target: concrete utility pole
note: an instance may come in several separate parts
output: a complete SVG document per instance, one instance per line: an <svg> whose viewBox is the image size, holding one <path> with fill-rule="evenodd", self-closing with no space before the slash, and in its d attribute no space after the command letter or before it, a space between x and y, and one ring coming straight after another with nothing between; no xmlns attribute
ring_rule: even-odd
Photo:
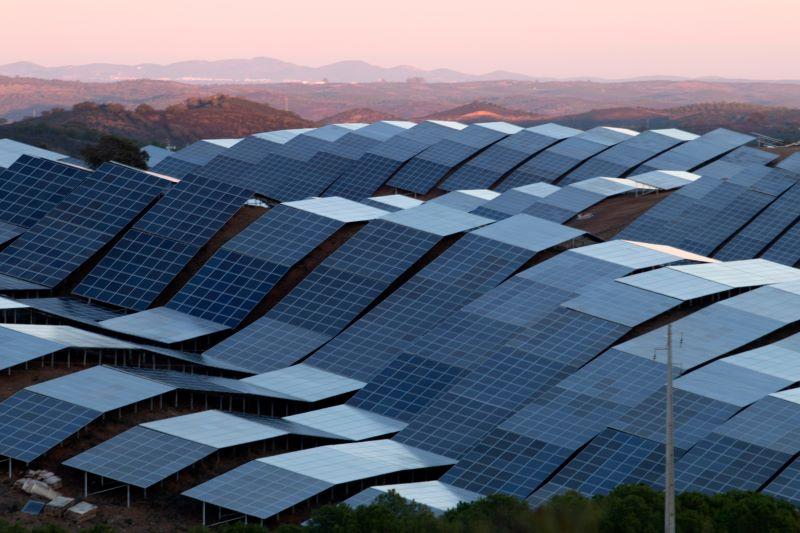
<svg viewBox="0 0 800 533"><path fill-rule="evenodd" d="M667 338L666 413L666 422L665 467L665 496L664 529L665 533L675 533L675 483L674 460L674 431L673 408L673 360L672 337L672 324L669 324L667 330Z"/></svg>

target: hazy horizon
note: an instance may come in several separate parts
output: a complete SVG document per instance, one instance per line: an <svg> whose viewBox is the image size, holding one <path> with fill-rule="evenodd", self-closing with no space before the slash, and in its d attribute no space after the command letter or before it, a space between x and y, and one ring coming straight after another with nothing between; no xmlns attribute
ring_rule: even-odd
<svg viewBox="0 0 800 533"><path fill-rule="evenodd" d="M447 68L476 75L502 69L532 76L557 78L716 77L768 80L800 79L800 64L793 55L800 44L800 36L793 25L800 15L800 1L774 0L767 9L757 0L705 0L700 10L696 1L674 0L666 10L661 4L622 0L601 3L584 0L568 0L546 5L525 1L506 2L489 11L482 2L406 0L401 9L387 8L365 0L277 5L254 0L242 0L228 10L211 0L184 2L74 0L68 3L52 0L5 0L5 20L35 20L35 24L8 24L0 37L0 64L29 61L45 66L103 63L131 64L266 57L314 67L346 60L361 60L384 67L410 65L424 69Z"/></svg>

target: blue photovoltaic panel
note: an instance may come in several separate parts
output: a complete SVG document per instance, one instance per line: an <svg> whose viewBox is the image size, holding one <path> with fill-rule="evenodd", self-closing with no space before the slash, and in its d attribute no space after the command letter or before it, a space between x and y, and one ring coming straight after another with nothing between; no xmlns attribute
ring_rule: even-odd
<svg viewBox="0 0 800 533"><path fill-rule="evenodd" d="M235 326L246 316L290 269L343 226L343 222L280 204L269 211L224 245L167 304L168 308L230 326Z"/></svg>
<svg viewBox="0 0 800 533"><path fill-rule="evenodd" d="M297 165L271 180L269 186L263 189L263 194L278 201L287 201L298 200L319 195L333 183L337 177L351 169L369 145L373 145L378 142L371 139L367 146L356 148L334 143L329 148L321 150L307 161ZM347 135L339 141L344 144Z"/></svg>
<svg viewBox="0 0 800 533"><path fill-rule="evenodd" d="M145 214L123 238L99 263L74 290L76 294L129 309L145 310L191 260L204 244L226 223L251 195L250 191L203 178L192 177L179 183Z"/></svg>
<svg viewBox="0 0 800 533"><path fill-rule="evenodd" d="M791 172L800 174L800 153L794 153L781 161L776 165L777 167Z"/></svg>
<svg viewBox="0 0 800 533"><path fill-rule="evenodd" d="M405 130L403 123L378 122L363 127L346 134L325 146L321 147L319 151L301 164L288 167L282 172L271 175L262 192L268 197L281 201L297 200L319 195L329 187L339 176L353 168L364 153L371 148Z"/></svg>
<svg viewBox="0 0 800 533"><path fill-rule="evenodd" d="M66 318L70 320L92 324L96 324L102 321L120 316L120 312L110 310L100 306L90 304L79 298L67 297L55 297L51 298L41 298L21 299L19 301L34 308L56 316Z"/></svg>
<svg viewBox="0 0 800 533"><path fill-rule="evenodd" d="M640 164L664 151L697 136L676 130L674 134L670 134L670 130L665 129L666 133L661 133L662 130L649 130L622 142L591 158L562 178L558 183L562 186L595 177L621 177Z"/></svg>
<svg viewBox="0 0 800 533"><path fill-rule="evenodd" d="M70 436L102 415L102 413L64 401L37 394L23 389L0 404L0 455L27 462L31 462L62 442Z"/></svg>
<svg viewBox="0 0 800 533"><path fill-rule="evenodd" d="M199 246L204 245L219 229L225 222L233 216L252 194L249 190L206 178L190 177L177 184L137 222L134 228L144 232Z"/></svg>
<svg viewBox="0 0 800 533"><path fill-rule="evenodd" d="M334 485L326 481L307 476L256 460L247 463L214 478L183 493L187 497L262 519L268 518L317 495Z"/></svg>
<svg viewBox="0 0 800 533"><path fill-rule="evenodd" d="M534 506L545 504L550 498L568 491L576 491L589 496L608 493L621 484L642 483L654 483L664 471L664 444L612 429L607 429L596 437L558 472L554 477L531 495L527 501Z"/></svg>
<svg viewBox="0 0 800 533"><path fill-rule="evenodd" d="M788 393L780 393L770 396L748 407L721 426L686 453L676 464L676 488L682 491L688 490L709 493L723 492L731 490L756 490L765 483L787 463L798 451L798 429L800 425L800 405L781 396Z"/></svg>
<svg viewBox="0 0 800 533"><path fill-rule="evenodd" d="M442 185L442 189L449 191L460 189L489 188L503 177L529 158L559 141L581 133L582 131L554 124L546 124L526 129L503 139L482 152L455 171Z"/></svg>
<svg viewBox="0 0 800 533"><path fill-rule="evenodd" d="M188 162L177 158L173 156L169 156L150 169L154 172L180 179L193 173L196 169L201 168L199 164Z"/></svg>
<svg viewBox="0 0 800 533"><path fill-rule="evenodd" d="M460 457L502 421L535 397L542 394L615 342L631 328L623 325L562 308L554 311L513 338L501 349L494 353L468 375L459 381L415 417L408 427L399 433L396 439L407 444L452 457Z"/></svg>
<svg viewBox="0 0 800 533"><path fill-rule="evenodd" d="M763 167L749 167L729 180L721 180L714 178L704 177L684 187L646 212L618 234L618 238L649 242L656 242L707 255L711 253L796 182L785 171Z"/></svg>
<svg viewBox="0 0 800 533"><path fill-rule="evenodd" d="M111 240L159 195L167 182L162 179L135 169L106 162L32 228L14 242L0 254L0 272L50 287L56 286Z"/></svg>
<svg viewBox="0 0 800 533"><path fill-rule="evenodd" d="M400 169L388 182L389 186L421 194L427 193L460 164L488 146L515 132L510 129L496 129L474 123L456 135L440 141L416 156Z"/></svg>
<svg viewBox="0 0 800 533"><path fill-rule="evenodd" d="M230 143L224 143L210 142L206 140L199 140L177 151L170 157L198 165L204 165L216 156L224 152L228 149Z"/></svg>
<svg viewBox="0 0 800 533"><path fill-rule="evenodd" d="M74 290L75 294L128 309L140 311L148 308L163 290L194 256L199 247L131 229L82 281Z"/></svg>
<svg viewBox="0 0 800 533"><path fill-rule="evenodd" d="M557 186L543 182L539 182L508 190L504 192L499 196L493 199L472 211L475 214L498 220L523 212L528 208L535 204L539 203L539 200L561 189Z"/></svg>
<svg viewBox="0 0 800 533"><path fill-rule="evenodd" d="M64 465L126 484L143 488L147 488L190 466L215 452L216 448L139 426L135 427L65 461Z"/></svg>
<svg viewBox="0 0 800 533"><path fill-rule="evenodd" d="M800 185L795 184L755 217L749 224L742 229L713 256L717 259L727 261L753 258L759 256L763 250L769 246L770 250L775 247L782 237L785 230L796 223L800 217ZM780 257L769 257L769 251L764 257L774 261ZM777 243L770 245L774 239L778 239Z"/></svg>
<svg viewBox="0 0 800 533"><path fill-rule="evenodd" d="M506 343L529 325L534 324L558 308L560 304L575 295L569 290L579 290L574 280L609 279L627 273L629 269L575 254L566 252L525 271L471 302L431 331L415 340L405 352L371 379L367 385L350 400L350 404L382 414L410 421L432 401L460 379L482 365ZM560 279L565 288L549 284ZM569 275L572 268L575 274Z"/></svg>
<svg viewBox="0 0 800 533"><path fill-rule="evenodd" d="M217 181L250 189L257 191L260 183L254 171L255 163L251 163L232 158L225 155L221 155L216 157L207 164L192 171L190 175L200 177L209 178Z"/></svg>
<svg viewBox="0 0 800 533"><path fill-rule="evenodd" d="M256 372L274 370L293 363L302 358L344 329L359 313L381 295L397 277L401 275L434 246L441 238L436 235L383 220L377 220L370 223L333 253L263 317L213 348L205 355Z"/></svg>
<svg viewBox="0 0 800 533"><path fill-rule="evenodd" d="M257 163L276 150L282 144L259 137L255 136L250 136L245 138L210 161L203 168L208 168L209 164L221 157L225 157L238 160L249 163Z"/></svg>
<svg viewBox="0 0 800 533"><path fill-rule="evenodd" d="M778 476L767 484L762 491L763 493L789 501L796 506L800 504L800 461L796 457Z"/></svg>
<svg viewBox="0 0 800 533"><path fill-rule="evenodd" d="M411 344L418 337L466 304L498 285L536 254L538 249L512 245L484 234L484 229L466 235L358 321L309 358L308 364L359 379L368 379ZM521 225L517 226L514 221L504 224L517 235L536 234L537 222L523 216Z"/></svg>
<svg viewBox="0 0 800 533"><path fill-rule="evenodd" d="M169 156L173 154L173 151L168 149L153 145L147 145L142 147L142 151L146 153L148 156L147 162L148 168L152 168L164 159Z"/></svg>
<svg viewBox="0 0 800 533"><path fill-rule="evenodd" d="M761 254L761 257L770 261L792 266L800 262L800 224L796 223L785 231L776 241L769 245L769 248Z"/></svg>
<svg viewBox="0 0 800 533"><path fill-rule="evenodd" d="M609 423L640 401L663 382L664 369L661 363L611 349L586 365L494 429L467 453L461 461L441 479L446 482L484 494L499 492L526 497L578 449L605 429Z"/></svg>
<svg viewBox="0 0 800 533"><path fill-rule="evenodd" d="M746 144L755 139L751 136L720 128L703 135L696 139L675 147L639 166L633 171L632 175L640 174L653 170L693 170L714 159L728 152Z"/></svg>
<svg viewBox="0 0 800 533"><path fill-rule="evenodd" d="M23 155L7 170L0 172L0 221L24 228L30 228L84 180L91 175L90 171L45 159Z"/></svg>
<svg viewBox="0 0 800 533"><path fill-rule="evenodd" d="M616 144L631 138L636 133L631 131L600 127L578 134L552 146L530 159L505 178L495 189L502 192L517 187L537 182L545 182L552 183L576 167L585 160Z"/></svg>
<svg viewBox="0 0 800 533"><path fill-rule="evenodd" d="M325 196L340 196L352 199L360 199L371 195L376 191L407 161L437 142L448 136L452 135L458 130L451 125L428 121L417 125L368 150L353 168L341 175L325 192Z"/></svg>

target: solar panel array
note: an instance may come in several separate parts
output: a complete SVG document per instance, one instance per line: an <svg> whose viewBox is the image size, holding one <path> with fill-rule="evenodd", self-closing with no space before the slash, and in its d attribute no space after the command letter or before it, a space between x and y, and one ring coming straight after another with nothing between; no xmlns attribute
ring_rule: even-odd
<svg viewBox="0 0 800 533"><path fill-rule="evenodd" d="M504 123L471 124L457 135L442 140L415 156L394 175L388 182L389 186L424 195L432 189L461 163L475 155L480 151L501 140L520 131L518 127Z"/></svg>
<svg viewBox="0 0 800 533"><path fill-rule="evenodd" d="M426 121L396 135L390 139L367 151L353 168L343 173L325 192L325 196L340 196L356 200L369 196L379 189L399 169L408 161L431 146L455 134L466 127L462 124L434 121Z"/></svg>
<svg viewBox="0 0 800 533"><path fill-rule="evenodd" d="M42 158L22 155L7 170L0 172L0 221L22 228L31 228L49 211L91 174L88 170Z"/></svg>
<svg viewBox="0 0 800 533"><path fill-rule="evenodd" d="M263 317L211 349L206 355L254 372L264 372L294 363L308 355L338 334L393 283L410 269L444 237L491 222L486 219L434 204L426 205L394 213L369 223L325 260Z"/></svg>
<svg viewBox="0 0 800 533"><path fill-rule="evenodd" d="M553 183L588 159L611 147L636 135L634 131L613 128L599 127L573 136L548 148L529 159L510 174L497 186L497 190L504 191L536 182L542 182Z"/></svg>
<svg viewBox="0 0 800 533"><path fill-rule="evenodd" d="M88 177L29 230L0 253L0 272L49 287L56 286L117 235L157 198L169 182L153 175L128 167L112 163L105 163Z"/></svg>
<svg viewBox="0 0 800 533"><path fill-rule="evenodd" d="M487 188L492 186L525 161L543 150L560 141L581 133L580 130L565 127L555 124L546 124L525 129L496 143L477 155L455 171L442 185L442 189L449 191L460 189Z"/></svg>
<svg viewBox="0 0 800 533"><path fill-rule="evenodd" d="M800 259L797 179L790 157L776 165L774 155L745 145L750 136L719 130L700 137L674 130L642 132L605 128L582 132L550 124L526 129L503 124L405 123L383 122L262 133L243 139L205 140L166 157L160 164L192 167L183 182L109 163L95 172L25 155L0 177L0 238L16 239L0 252L0 289L34 291L42 297L0 301L6 323L0 324L0 369L7 370L51 355L54 361L87 354L87 364L121 354L128 365L140 354L192 365L191 371L165 368L113 368L101 365L29 386L0 403L0 455L29 463L109 412L161 396L220 396L222 408L294 413L279 419L210 410L145 422L65 461L69 467L146 489L225 448L277 440L297 451L271 454L212 478L203 471L186 496L249 516L268 518L321 496L357 505L391 489L438 512L494 492L514 494L536 505L569 490L603 495L621 483L663 484L664 348L667 322L679 333L674 397L678 482L682 491L760 490L800 502L797 435L800 338L800 271L790 267ZM614 240L605 242L565 224L593 227L588 212L614 218L626 195L651 197L630 206L653 205ZM264 210L234 236L219 231L244 203ZM426 202L403 194L371 196L386 184L412 192L444 188ZM191 349L192 353L131 342L132 336ZM297 199L275 205L250 196L260 196Z"/></svg>
<svg viewBox="0 0 800 533"><path fill-rule="evenodd" d="M723 128L719 128L665 152L658 156L653 158L634 169L633 175L655 170L681 170L692 171L721 156L754 140L752 136L731 131Z"/></svg>
<svg viewBox="0 0 800 533"><path fill-rule="evenodd" d="M683 143L698 138L694 135L680 130L649 130L618 144L591 158L561 179L558 183L563 186L589 178L600 177L622 177L639 165L663 152Z"/></svg>
<svg viewBox="0 0 800 533"><path fill-rule="evenodd" d="M135 224L74 290L74 294L133 310L143 310L149 307L167 286L226 222L234 215L252 194L249 190L198 177L192 177L182 181L173 188Z"/></svg>
<svg viewBox="0 0 800 533"><path fill-rule="evenodd" d="M736 257L735 250L748 235L749 231L740 238L736 236L755 216L763 220L754 227L755 231L771 231L774 236L784 228L768 228L770 222L764 210L793 187L797 180L797 176L786 171L760 166L751 166L743 169L729 179L704 177L687 185L650 209L618 234L619 238L656 242L674 246L698 253L711 255L720 247L727 244L731 248L722 256ZM765 246L769 243L766 234L758 237ZM737 257L754 257L746 254Z"/></svg>

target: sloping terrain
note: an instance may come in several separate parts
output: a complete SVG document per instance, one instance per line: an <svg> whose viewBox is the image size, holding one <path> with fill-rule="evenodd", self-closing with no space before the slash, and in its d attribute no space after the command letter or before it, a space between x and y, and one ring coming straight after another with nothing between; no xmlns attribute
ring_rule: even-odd
<svg viewBox="0 0 800 533"><path fill-rule="evenodd" d="M37 145L44 145L54 150L77 155L82 147L98 138L101 134L112 134L130 138L142 144L154 143L180 147L202 138L234 138L269 130L309 127L314 124L293 113L276 109L268 105L233 97L216 96L208 98L196 98L159 110L147 105L141 105L131 109L119 104L98 104L89 102L76 105L71 110L55 109L35 118L0 126L0 137L6 137Z"/></svg>

